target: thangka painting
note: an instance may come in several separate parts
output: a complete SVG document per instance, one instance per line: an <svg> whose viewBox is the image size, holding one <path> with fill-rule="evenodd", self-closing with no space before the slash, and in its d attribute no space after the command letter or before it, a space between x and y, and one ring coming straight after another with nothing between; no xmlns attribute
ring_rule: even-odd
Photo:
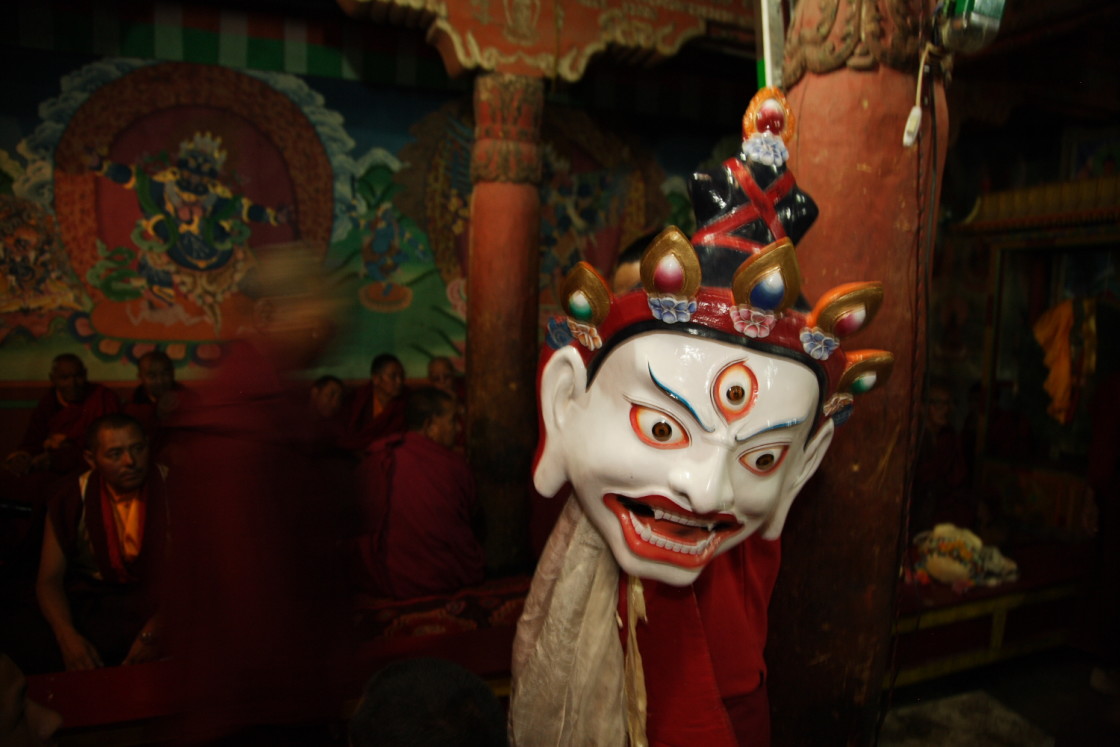
<svg viewBox="0 0 1120 747"><path fill-rule="evenodd" d="M189 378L222 359L223 343L250 332L254 267L270 246L301 239L322 250L324 265L350 300L349 320L323 369L348 378L364 377L373 354L390 350L401 357L410 375L421 376L430 356L463 356L468 309L465 279L473 125L469 101L447 95L407 95L342 81L187 63L104 59L62 74L57 96L39 103L37 120L17 143L0 142L0 269L0 355L6 380L41 379L50 356L65 350L82 353L95 377L130 380L137 357L154 348L165 350ZM549 110L544 127L541 284L546 304L558 279L583 258L608 275L615 256L629 241L669 220L673 202L661 193L666 177L655 161L577 112ZM371 127L368 111L393 112Z"/></svg>
<svg viewBox="0 0 1120 747"><path fill-rule="evenodd" d="M583 259L609 278L616 256L634 240L668 222L680 212L690 213L683 181L667 196L662 189L670 181L655 160L641 153L619 135L601 129L585 112L547 106L542 127L541 243L540 284L542 295L542 318L556 312L556 290L567 272ZM474 133L473 112L468 102L454 100L412 127L416 139L402 150L402 160L409 164L395 178L408 188L397 202L398 209L427 227L431 250L456 303L464 303L469 221L470 159Z"/></svg>

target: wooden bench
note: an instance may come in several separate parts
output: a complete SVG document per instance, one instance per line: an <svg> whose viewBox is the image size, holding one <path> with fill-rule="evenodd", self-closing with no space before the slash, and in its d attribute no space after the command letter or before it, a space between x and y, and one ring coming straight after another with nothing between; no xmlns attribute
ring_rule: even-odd
<svg viewBox="0 0 1120 747"><path fill-rule="evenodd" d="M894 627L896 674L887 676L885 687L902 686L977 667L1070 642L1081 621L1080 608L1091 572L1092 552L1091 544L1043 543L1010 549L1006 554L1019 564L1019 580L993 587L973 587L959 595L946 585L935 582L928 585L900 582L897 599L898 617Z"/></svg>

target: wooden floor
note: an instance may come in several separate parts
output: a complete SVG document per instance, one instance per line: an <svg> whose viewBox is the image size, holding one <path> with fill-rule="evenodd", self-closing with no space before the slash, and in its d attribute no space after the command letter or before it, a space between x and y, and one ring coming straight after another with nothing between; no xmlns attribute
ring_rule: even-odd
<svg viewBox="0 0 1120 747"><path fill-rule="evenodd" d="M884 692L884 715L912 706L970 693L982 692L991 697L1046 735L1056 747L1115 747L1120 744L1120 697L1103 695L1090 687L1090 675L1097 662L1088 653L1069 647L1061 647ZM930 735L925 742L920 733L904 744L940 747L945 743ZM983 728L978 725L973 732L982 733Z"/></svg>

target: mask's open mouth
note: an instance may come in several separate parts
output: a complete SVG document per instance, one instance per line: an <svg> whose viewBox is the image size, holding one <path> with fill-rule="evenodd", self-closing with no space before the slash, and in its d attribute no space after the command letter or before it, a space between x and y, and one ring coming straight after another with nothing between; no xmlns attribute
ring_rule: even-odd
<svg viewBox="0 0 1120 747"><path fill-rule="evenodd" d="M688 568L701 567L709 561L723 541L739 532L744 527L734 516L725 513L697 514L682 508L663 496L653 495L640 498L632 498L611 493L604 496L604 504L617 516L623 531L623 535L632 552L642 558Z"/></svg>

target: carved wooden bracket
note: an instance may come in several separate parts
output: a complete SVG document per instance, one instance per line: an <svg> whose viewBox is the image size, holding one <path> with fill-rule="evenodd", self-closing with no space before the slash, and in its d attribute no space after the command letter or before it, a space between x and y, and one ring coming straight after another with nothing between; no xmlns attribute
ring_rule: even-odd
<svg viewBox="0 0 1120 747"><path fill-rule="evenodd" d="M708 22L754 30L753 0L442 0L337 0L345 12L351 16L427 29L427 40L438 48L452 77L468 69L577 81L582 77L592 56L610 47L621 47L630 51L628 62L645 65L677 53L686 41L705 34Z"/></svg>
<svg viewBox="0 0 1120 747"><path fill-rule="evenodd" d="M853 69L868 70L882 63L894 69L916 71L920 49L922 19L929 17L928 0L801 0L796 6L787 34L782 84L787 89L797 82L805 72L824 73L846 66Z"/></svg>

